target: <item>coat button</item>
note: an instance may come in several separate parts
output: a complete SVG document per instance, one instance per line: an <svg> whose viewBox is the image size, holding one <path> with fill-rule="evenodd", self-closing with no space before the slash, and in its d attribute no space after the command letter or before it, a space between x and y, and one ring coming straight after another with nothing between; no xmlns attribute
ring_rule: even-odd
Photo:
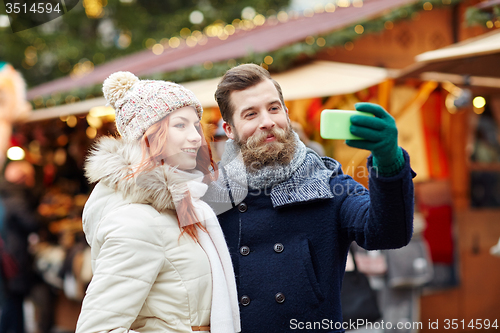
<svg viewBox="0 0 500 333"><path fill-rule="evenodd" d="M241 297L240 302L243 306L246 306L250 304L250 298L247 296L245 295Z"/></svg>
<svg viewBox="0 0 500 333"><path fill-rule="evenodd" d="M285 301L285 297L283 293L280 292L276 294L275 297L276 302L281 304L282 303Z"/></svg>
<svg viewBox="0 0 500 333"><path fill-rule="evenodd" d="M274 250L276 253L280 253L283 252L284 248L283 244L279 243L276 243L274 246Z"/></svg>
<svg viewBox="0 0 500 333"><path fill-rule="evenodd" d="M239 212L243 213L247 211L248 207L246 203L243 202L239 204L238 207Z"/></svg>
<svg viewBox="0 0 500 333"><path fill-rule="evenodd" d="M250 248L247 246L242 246L240 249L240 254L244 256L247 256L250 252Z"/></svg>

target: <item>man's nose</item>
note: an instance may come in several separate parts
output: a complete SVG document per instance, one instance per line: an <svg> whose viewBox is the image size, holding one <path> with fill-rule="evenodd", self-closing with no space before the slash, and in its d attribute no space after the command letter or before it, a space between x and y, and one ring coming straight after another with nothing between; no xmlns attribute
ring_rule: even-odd
<svg viewBox="0 0 500 333"><path fill-rule="evenodd" d="M268 111L265 111L261 113L260 122L260 129L270 129L275 126L275 123Z"/></svg>

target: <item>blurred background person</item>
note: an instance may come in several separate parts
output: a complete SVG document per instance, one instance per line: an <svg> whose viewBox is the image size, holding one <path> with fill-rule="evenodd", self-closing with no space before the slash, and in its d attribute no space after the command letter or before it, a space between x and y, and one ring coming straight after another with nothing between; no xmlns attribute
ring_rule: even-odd
<svg viewBox="0 0 500 333"><path fill-rule="evenodd" d="M17 266L16 274L7 279L3 278L3 286L5 296L0 319L0 333L21 333L25 332L24 324L23 303L33 284L34 278L34 272L32 266L32 258L28 250L28 236L38 230L39 224L36 212L37 202L31 191L35 184L35 174L33 166L25 161L14 161L7 164L4 174L4 179L0 186L0 196L4 206L4 214L1 232L4 245L4 251L12 256Z"/></svg>

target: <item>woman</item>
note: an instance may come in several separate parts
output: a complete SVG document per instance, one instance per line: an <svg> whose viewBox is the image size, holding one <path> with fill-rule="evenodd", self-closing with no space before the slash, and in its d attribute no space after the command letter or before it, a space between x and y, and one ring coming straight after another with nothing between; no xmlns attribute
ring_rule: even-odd
<svg viewBox="0 0 500 333"><path fill-rule="evenodd" d="M240 332L240 327L234 274L227 247L215 214L200 198L205 193L214 165L200 126L202 107L191 91L171 82L138 80L132 73L118 71L105 80L103 87L104 96L116 111L116 125L122 139L106 138L99 139L87 159L85 167L86 175L90 182L98 182L85 206L83 214L83 227L88 242L91 246L93 278L86 292L77 326L76 333L105 332L190 332L194 331L227 332Z"/></svg>

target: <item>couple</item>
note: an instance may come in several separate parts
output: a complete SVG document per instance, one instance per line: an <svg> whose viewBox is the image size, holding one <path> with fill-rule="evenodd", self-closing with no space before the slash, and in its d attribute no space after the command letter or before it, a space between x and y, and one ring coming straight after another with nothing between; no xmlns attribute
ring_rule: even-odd
<svg viewBox="0 0 500 333"><path fill-rule="evenodd" d="M371 150L369 192L344 173L337 161L318 155L303 144L292 130L279 84L260 65L244 64L229 70L219 84L215 95L224 121L223 127L229 139L219 166L214 164L200 125L202 107L191 91L171 82L138 80L132 73L119 72L110 76L103 84L104 97L116 110L116 126L122 138L103 138L95 145L86 162L86 174L90 182L98 182L84 209L83 226L92 254L93 279L87 290L77 327L77 333L104 332L190 332L194 331L259 333L291 331L301 323L333 323L316 331L344 332L333 324L341 321L340 294L348 248L353 240L366 249L385 249L405 246L411 239L413 212L413 173L409 165L409 156L397 144L397 131L393 117L376 104L359 103L356 109L373 113L375 117L352 117L351 132L365 140L347 141L349 146Z"/></svg>

